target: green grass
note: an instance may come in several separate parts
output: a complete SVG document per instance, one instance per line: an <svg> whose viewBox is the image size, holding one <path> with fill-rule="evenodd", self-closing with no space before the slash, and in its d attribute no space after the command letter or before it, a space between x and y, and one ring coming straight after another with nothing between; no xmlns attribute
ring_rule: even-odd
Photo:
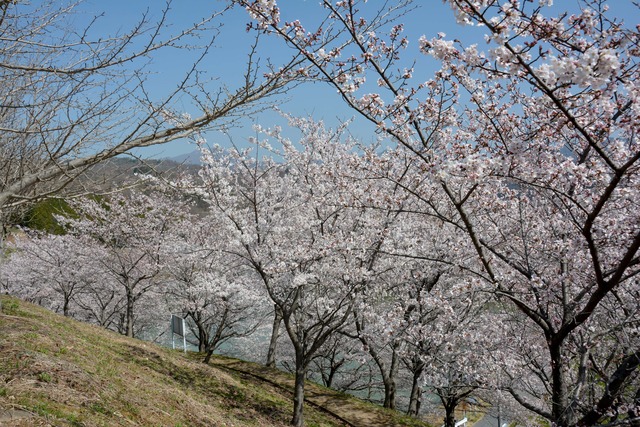
<svg viewBox="0 0 640 427"><path fill-rule="evenodd" d="M19 314L19 305L18 301L9 299L4 299L6 300L2 300L1 311L1 312L5 314L14 316Z"/></svg>

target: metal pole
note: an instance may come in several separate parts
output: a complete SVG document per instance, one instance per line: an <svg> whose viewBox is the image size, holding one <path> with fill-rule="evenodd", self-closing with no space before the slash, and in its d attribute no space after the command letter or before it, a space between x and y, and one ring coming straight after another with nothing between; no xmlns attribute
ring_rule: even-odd
<svg viewBox="0 0 640 427"><path fill-rule="evenodd" d="M171 333L172 341L172 349L176 350L175 349L175 341L173 323L173 315L171 315L170 324Z"/></svg>
<svg viewBox="0 0 640 427"><path fill-rule="evenodd" d="M183 339L183 347L185 355L187 353L186 342L186 330L184 318L182 320Z"/></svg>

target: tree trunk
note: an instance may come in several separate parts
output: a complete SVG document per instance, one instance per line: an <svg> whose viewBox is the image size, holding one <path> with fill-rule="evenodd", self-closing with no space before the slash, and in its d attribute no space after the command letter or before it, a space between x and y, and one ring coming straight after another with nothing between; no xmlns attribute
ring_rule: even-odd
<svg viewBox="0 0 640 427"><path fill-rule="evenodd" d="M392 351L390 364L388 373L382 372L385 396L383 407L390 409L395 409L396 397L396 378L399 367L399 359L397 351L398 345L394 344L392 347ZM379 365L382 371L384 367Z"/></svg>
<svg viewBox="0 0 640 427"><path fill-rule="evenodd" d="M125 335L126 335L126 313L122 312L118 313L118 320L117 327L118 333Z"/></svg>
<svg viewBox="0 0 640 427"><path fill-rule="evenodd" d="M416 417L418 416L420 407L422 392L419 382L422 373L422 369L418 372L414 372L413 375L412 385L409 404L407 415L411 416Z"/></svg>
<svg viewBox="0 0 640 427"><path fill-rule="evenodd" d="M332 388L332 385L333 381L338 369L333 363L331 363L329 368L329 372L327 375L323 375L323 380L325 384L324 385L329 388Z"/></svg>
<svg viewBox="0 0 640 427"><path fill-rule="evenodd" d="M204 330L204 329L199 326L201 325L198 325L199 332L198 335L199 335L198 342L198 351L201 352L205 352L207 349L208 340L208 336Z"/></svg>
<svg viewBox="0 0 640 427"><path fill-rule="evenodd" d="M64 296L63 309L63 314L65 317L69 317L69 316L70 296L65 294Z"/></svg>
<svg viewBox="0 0 640 427"><path fill-rule="evenodd" d="M604 416L607 411L611 408L617 407L620 402L618 398L628 383L628 379L640 365L640 349L626 355L619 364L615 371L610 377L606 385L604 394L589 412L585 414L577 424L580 427L586 427L596 425L598 420ZM629 417L638 417L637 405L640 401L640 390L636 390L634 401L637 406L632 406L629 412ZM631 425L635 427L638 423L637 420L633 420Z"/></svg>
<svg viewBox="0 0 640 427"><path fill-rule="evenodd" d="M398 369L398 359L396 350L396 346L393 346L389 370L387 371L385 362L382 358L382 355L371 346L368 343L362 336L360 339L363 344L369 348L369 352L380 372L384 387L384 397L383 408L395 409L395 398L396 386L395 381Z"/></svg>
<svg viewBox="0 0 640 427"><path fill-rule="evenodd" d="M303 413L304 395L304 388L306 376L306 364L305 366L303 355L301 350L296 350L296 366L295 377L294 400L294 409L291 424L296 427L302 427L304 423Z"/></svg>
<svg viewBox="0 0 640 427"><path fill-rule="evenodd" d="M134 325L134 297L132 291L129 289L127 289L126 296L127 300L125 322L126 320L126 327L125 331L127 337L134 337L134 329L133 331Z"/></svg>
<svg viewBox="0 0 640 427"><path fill-rule="evenodd" d="M209 331L201 321L201 315L193 313L188 313L196 325L198 332L198 351L201 353L208 351L209 335Z"/></svg>
<svg viewBox="0 0 640 427"><path fill-rule="evenodd" d="M552 372L552 424L559 426L568 426L573 424L573 415L568 405L565 380L562 357L562 344L554 342L550 339L549 347Z"/></svg>
<svg viewBox="0 0 640 427"><path fill-rule="evenodd" d="M455 401L449 401L448 403L443 406L445 406L445 410L444 427L455 427L455 410L456 406L457 406Z"/></svg>
<svg viewBox="0 0 640 427"><path fill-rule="evenodd" d="M390 409L395 409L395 396L396 390L395 377L386 375L383 377L384 391L384 400L383 407Z"/></svg>
<svg viewBox="0 0 640 427"><path fill-rule="evenodd" d="M277 341L280 327L282 319L282 315L281 311L277 305L274 305L274 318L272 332L267 355L266 366L269 367L275 368L276 364L276 359Z"/></svg>
<svg viewBox="0 0 640 427"><path fill-rule="evenodd" d="M447 409L445 416L444 423L444 427L455 427L455 417L453 412L449 412Z"/></svg>

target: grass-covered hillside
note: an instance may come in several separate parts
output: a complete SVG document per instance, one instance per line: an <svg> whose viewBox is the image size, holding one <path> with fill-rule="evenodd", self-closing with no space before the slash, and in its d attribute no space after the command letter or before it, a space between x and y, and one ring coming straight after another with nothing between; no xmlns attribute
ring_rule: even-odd
<svg viewBox="0 0 640 427"><path fill-rule="evenodd" d="M2 296L0 316L0 426L286 426L290 418L291 396L286 389L286 374L273 372L265 377L263 367L220 357L209 366L192 357L142 341L127 338L100 328L65 318L25 302ZM423 425L347 396L339 395L318 387L310 387L310 395L327 406L339 406L336 411L343 420L309 404L304 408L307 426L382 425ZM261 375L270 381L259 380Z"/></svg>

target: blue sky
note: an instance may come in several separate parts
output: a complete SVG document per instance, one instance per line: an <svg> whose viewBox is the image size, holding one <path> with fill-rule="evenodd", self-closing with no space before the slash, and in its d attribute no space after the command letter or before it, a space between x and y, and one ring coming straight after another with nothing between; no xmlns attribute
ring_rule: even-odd
<svg viewBox="0 0 640 427"><path fill-rule="evenodd" d="M418 54L418 39L422 34L432 38L439 32L447 33L447 38L457 38L464 44L483 43L481 29L457 25L451 9L440 0L416 0L417 8L402 19L410 44L405 54L408 59L420 58L419 67L414 75L427 80L439 64ZM220 32L215 41L215 47L200 66L209 78L215 79L208 87L212 92L222 84L232 89L238 86L254 36L244 31L249 18L243 10L237 8L224 15ZM294 89L284 97L275 100L282 111L296 115L310 115L333 126L355 115L346 107L332 88L321 84L307 84ZM97 33L113 33L125 31L133 25L147 9L152 17L159 17L165 2L160 0L86 0L77 11L76 19L81 23L95 15L103 14L95 29ZM153 72L149 78L153 93L159 97L174 87L193 60L193 52L175 49L164 51L155 57L150 67ZM224 2L217 0L174 0L169 16L170 29L177 31L209 15L224 6ZM310 28L321 12L317 0L279 0L284 20L299 19L304 25ZM252 117L248 117L229 132L235 143L241 144L254 134L251 127L255 122L267 128L277 124L284 125L284 120L274 111L266 111ZM193 151L195 147L183 141L177 141L169 144L144 150L141 154L145 156L169 157ZM261 42L260 50L263 60L269 58L276 63L287 58L290 52L281 41L271 37ZM640 17L631 0L610 0L610 5L614 16L624 17L627 24L635 25L640 23ZM352 125L352 134L365 141L375 140L373 129L367 124L357 120ZM228 144L228 138L220 133L212 132L205 135L210 143ZM576 9L577 0L556 0L553 9ZM186 100L175 107L196 115L197 111ZM376 8L383 0L369 0L366 7Z"/></svg>

